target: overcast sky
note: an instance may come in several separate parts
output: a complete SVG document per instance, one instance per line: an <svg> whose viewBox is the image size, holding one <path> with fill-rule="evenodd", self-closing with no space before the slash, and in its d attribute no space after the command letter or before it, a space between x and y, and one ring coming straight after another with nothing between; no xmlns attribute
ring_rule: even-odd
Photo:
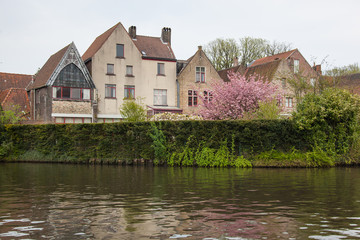
<svg viewBox="0 0 360 240"><path fill-rule="evenodd" d="M58 1L44 0L0 0L0 72L31 74L36 73L37 69L42 67L50 56L73 41L82 55L94 40L98 36L120 21L126 29L133 25L137 27L137 34L160 37L162 27L170 27L172 31L172 47L177 59L187 59L195 53L199 45L204 45L217 38L233 38L237 40L245 36L258 37L292 44L293 48L298 48L312 66L314 61L319 64L326 57L327 67L347 65L360 62L360 0L302 0L298 1L288 0L218 0L115 0L111 1L103 0L62 0Z"/></svg>

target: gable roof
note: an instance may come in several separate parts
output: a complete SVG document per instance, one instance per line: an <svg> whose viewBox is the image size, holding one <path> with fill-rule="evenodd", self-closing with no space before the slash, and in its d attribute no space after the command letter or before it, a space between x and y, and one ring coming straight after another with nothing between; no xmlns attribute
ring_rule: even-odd
<svg viewBox="0 0 360 240"><path fill-rule="evenodd" d="M32 75L19 74L9 73L0 72L0 91L3 90L11 88L23 88L25 89L32 80Z"/></svg>
<svg viewBox="0 0 360 240"><path fill-rule="evenodd" d="M13 110L14 106L18 106L20 112L23 111L24 115L28 114L30 111L30 102L26 91L25 88L10 88L0 92L0 103L3 109L6 110Z"/></svg>
<svg viewBox="0 0 360 240"><path fill-rule="evenodd" d="M59 64L68 49L70 45L67 45L67 46L57 52L50 57L44 65L35 76L33 84L32 84L26 89L33 89L40 88L46 86L47 81L48 81L55 70L55 69Z"/></svg>
<svg viewBox="0 0 360 240"><path fill-rule="evenodd" d="M85 77L85 79L91 87L96 88L87 69L78 52L74 43L73 42L51 56L41 69L40 69L38 73L35 77L33 83L27 87L28 90L35 89L47 86L51 86L54 82L56 78L63 68L69 64L73 63L81 70Z"/></svg>
<svg viewBox="0 0 360 240"><path fill-rule="evenodd" d="M150 58L170 60L175 60L175 56L173 52L170 44L162 42L161 38L160 37L156 37L142 36L137 35L135 40L134 38L133 41L136 46L139 50L143 57L144 58Z"/></svg>
<svg viewBox="0 0 360 240"><path fill-rule="evenodd" d="M83 55L82 58L85 62L86 61L94 56L94 55L102 46L105 42L110 36L116 28L120 25L123 27L121 23L120 22L118 23L106 31L102 34L98 36L86 51Z"/></svg>
<svg viewBox="0 0 360 240"><path fill-rule="evenodd" d="M87 50L85 52L82 57L85 62L92 58L96 53L103 45L115 30L118 27L122 27L127 34L130 39L132 40L136 47L139 51L144 59L152 59L175 60L175 56L170 44L162 41L160 37L155 37L136 35L136 39L131 39L130 36L121 23L120 22L115 25L97 37Z"/></svg>
<svg viewBox="0 0 360 240"><path fill-rule="evenodd" d="M254 67L258 65L264 64L275 61L289 58L294 52L298 51L298 49L295 49L290 51L277 54L270 56L269 56L255 60L249 67Z"/></svg>

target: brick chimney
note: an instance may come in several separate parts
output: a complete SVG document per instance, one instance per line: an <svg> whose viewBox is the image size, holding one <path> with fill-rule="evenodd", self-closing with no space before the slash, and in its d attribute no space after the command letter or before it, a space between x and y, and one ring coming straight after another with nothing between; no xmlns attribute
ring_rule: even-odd
<svg viewBox="0 0 360 240"><path fill-rule="evenodd" d="M322 75L321 64L317 65L314 64L313 69L320 75Z"/></svg>
<svg viewBox="0 0 360 240"><path fill-rule="evenodd" d="M132 39L136 39L136 26L130 26L129 29L129 34Z"/></svg>
<svg viewBox="0 0 360 240"><path fill-rule="evenodd" d="M161 39L164 43L169 43L167 44L171 45L171 28L167 28L165 26L162 30Z"/></svg>

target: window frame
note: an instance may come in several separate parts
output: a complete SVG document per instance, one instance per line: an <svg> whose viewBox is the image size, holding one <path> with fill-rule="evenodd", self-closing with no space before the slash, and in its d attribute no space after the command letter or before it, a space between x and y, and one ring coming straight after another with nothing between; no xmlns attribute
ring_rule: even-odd
<svg viewBox="0 0 360 240"><path fill-rule="evenodd" d="M135 99L135 85L124 85L124 99ZM131 98L131 90L133 90L133 95ZM126 95L130 95L130 97L126 97Z"/></svg>
<svg viewBox="0 0 360 240"><path fill-rule="evenodd" d="M114 65L115 64L108 63L107 62L107 66L106 75L115 75L115 73L114 70L115 72ZM109 67L112 66L112 72L109 72Z"/></svg>
<svg viewBox="0 0 360 240"><path fill-rule="evenodd" d="M291 97L286 97L285 100L285 107L288 108L293 108L293 98Z"/></svg>
<svg viewBox="0 0 360 240"><path fill-rule="evenodd" d="M198 91L194 90L188 90L188 107L197 107L198 105Z"/></svg>
<svg viewBox="0 0 360 240"><path fill-rule="evenodd" d="M130 77L134 77L133 72L133 65L126 65L126 75L124 76ZM131 73L128 73L128 69L131 69Z"/></svg>
<svg viewBox="0 0 360 240"><path fill-rule="evenodd" d="M195 82L198 83L205 83L206 81L206 68L203 66L196 66L195 69Z"/></svg>
<svg viewBox="0 0 360 240"><path fill-rule="evenodd" d="M116 44L116 58L121 58L121 59L125 58L125 49L124 44ZM120 47L122 47L122 55L120 54L119 53L118 47L122 46Z"/></svg>
<svg viewBox="0 0 360 240"><path fill-rule="evenodd" d="M116 99L116 84L105 84L105 98L108 99ZM110 89L110 95L112 96L107 96L107 89ZM114 96L112 95L113 91L112 91L114 88Z"/></svg>
<svg viewBox="0 0 360 240"><path fill-rule="evenodd" d="M295 74L300 72L300 60L298 59L294 59L294 72Z"/></svg>
<svg viewBox="0 0 360 240"><path fill-rule="evenodd" d="M157 75L160 76L165 76L165 63L159 63L158 61L157 66Z"/></svg>
<svg viewBox="0 0 360 240"><path fill-rule="evenodd" d="M52 98L55 99L60 100L58 99L65 100L77 100L86 101L90 101L92 96L91 88L78 88L68 87L56 86L51 87L53 88L52 94ZM74 98L73 95L73 89L80 90L80 98ZM64 89L69 89L70 91L70 97L63 97ZM83 89L84 90L89 90L89 99L84 99ZM55 89L60 89L60 97L57 96L57 90ZM54 97L54 90L56 90L56 94Z"/></svg>
<svg viewBox="0 0 360 240"><path fill-rule="evenodd" d="M212 101L213 97L212 92L210 91L204 91L203 94L204 97L204 101L208 103Z"/></svg>
<svg viewBox="0 0 360 240"><path fill-rule="evenodd" d="M167 89L154 89L154 96L153 94L154 99L153 100L154 106L168 106L167 103ZM161 103L159 103L155 100L160 99L161 101ZM164 101L164 95L165 97L165 103L164 103L163 99ZM156 94L156 91L158 91L158 94ZM161 90L161 94L159 94L160 92Z"/></svg>

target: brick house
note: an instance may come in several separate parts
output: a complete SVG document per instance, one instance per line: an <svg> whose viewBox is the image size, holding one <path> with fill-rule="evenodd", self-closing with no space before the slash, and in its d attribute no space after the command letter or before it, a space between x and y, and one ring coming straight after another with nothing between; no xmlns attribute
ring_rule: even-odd
<svg viewBox="0 0 360 240"><path fill-rule="evenodd" d="M125 100L140 98L152 113L167 112L181 112L176 103L176 59L171 47L171 28L162 28L161 37L153 37L137 35L135 26L130 26L128 33L120 22L96 38L83 55L82 57L97 87L98 113L98 122L110 122L119 121L122 117L119 112L120 107Z"/></svg>
<svg viewBox="0 0 360 240"><path fill-rule="evenodd" d="M178 105L182 110L184 114L198 115L199 105L200 102L199 95L203 95L205 97L211 97L211 91L210 93L211 88L210 84L215 81L222 81L218 73L206 55L201 46L199 46L197 51L192 57L185 61L178 61L178 65L177 69L178 73L178 90L177 99Z"/></svg>
<svg viewBox="0 0 360 240"><path fill-rule="evenodd" d="M273 82L281 90L282 94L281 104L282 108L282 115L289 115L296 107L296 96L294 88L288 83L291 81L297 81L302 77L312 85L315 85L317 80L321 71L320 65L312 67L298 50L298 48L290 51L281 53L256 60L247 66L247 68L236 66L229 70L235 69L247 77L254 76L258 78L261 77ZM218 73L226 80L224 70L223 70Z"/></svg>
<svg viewBox="0 0 360 240"><path fill-rule="evenodd" d="M31 83L33 76L31 75L7 73L0 72L0 102L2 109L7 110L17 111L19 116L26 120L30 119L30 102L25 88Z"/></svg>
<svg viewBox="0 0 360 240"><path fill-rule="evenodd" d="M45 64L39 71L35 77L33 82L27 87L31 101L31 112L32 120L47 123L53 122L58 123L89 123L93 122L95 112L93 110L93 102L95 86L87 69L74 43L71 43L50 57Z"/></svg>

